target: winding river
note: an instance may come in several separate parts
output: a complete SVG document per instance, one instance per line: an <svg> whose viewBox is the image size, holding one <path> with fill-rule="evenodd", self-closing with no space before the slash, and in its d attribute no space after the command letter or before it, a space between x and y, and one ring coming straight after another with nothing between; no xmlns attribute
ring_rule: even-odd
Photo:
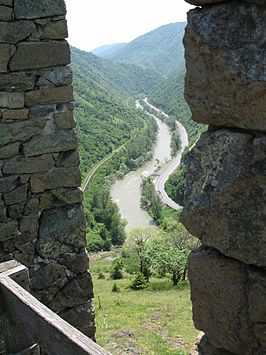
<svg viewBox="0 0 266 355"><path fill-rule="evenodd" d="M168 197L163 195L164 191L164 179L160 176L169 176L169 171L170 173L180 164L175 158L171 160L171 151L170 147L171 139L171 133L167 125L154 116L153 116L157 123L158 127L158 137L154 148L152 161L151 160L141 167L136 170L129 173L122 179L115 182L111 188L111 195L114 202L116 202L120 210L122 217L127 220L128 223L126 227L126 231L129 231L137 227L141 227L154 226L155 224L147 212L140 208L141 189L140 186L141 185L142 177L154 174L158 167L158 162L161 167L159 171L159 175L155 179L155 184L156 188L162 196L163 202ZM182 150L186 144L185 138L183 136L182 143ZM139 101L136 101L136 106L137 108L141 107ZM178 205L170 207L176 208L179 207ZM158 184L158 179L160 186L157 188ZM170 201L174 202L168 198Z"/></svg>

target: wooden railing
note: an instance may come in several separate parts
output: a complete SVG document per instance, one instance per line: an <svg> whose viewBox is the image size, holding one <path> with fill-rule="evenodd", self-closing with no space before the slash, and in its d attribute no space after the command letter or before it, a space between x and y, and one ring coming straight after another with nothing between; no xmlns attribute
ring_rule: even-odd
<svg viewBox="0 0 266 355"><path fill-rule="evenodd" d="M28 292L29 284L29 277L27 268L15 261L10 261L0 265L0 318L1 334L3 335L7 354L26 355L39 355L41 350L49 355L109 355L111 354L99 346L42 304Z"/></svg>

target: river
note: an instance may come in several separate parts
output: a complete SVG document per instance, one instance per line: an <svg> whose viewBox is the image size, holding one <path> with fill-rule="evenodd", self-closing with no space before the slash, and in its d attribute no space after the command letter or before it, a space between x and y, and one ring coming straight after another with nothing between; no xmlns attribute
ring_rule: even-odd
<svg viewBox="0 0 266 355"><path fill-rule="evenodd" d="M144 165L136 170L129 173L122 179L115 182L111 188L111 194L113 201L117 203L122 217L127 220L128 223L126 227L126 231L129 231L137 227L145 227L154 225L154 221L150 217L147 212L140 208L141 189L140 188L142 177L152 175L158 166L158 159L161 166L171 159L171 151L170 147L171 137L171 133L167 125L155 117L158 127L158 135L156 143L154 147L153 158Z"/></svg>

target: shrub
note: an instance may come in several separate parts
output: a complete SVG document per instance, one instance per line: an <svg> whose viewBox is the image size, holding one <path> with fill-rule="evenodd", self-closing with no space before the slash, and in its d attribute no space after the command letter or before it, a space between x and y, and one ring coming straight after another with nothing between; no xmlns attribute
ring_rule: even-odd
<svg viewBox="0 0 266 355"><path fill-rule="evenodd" d="M105 279L105 275L101 272L100 273L99 271L98 276L99 281L101 279Z"/></svg>
<svg viewBox="0 0 266 355"><path fill-rule="evenodd" d="M120 289L118 285L116 284L118 283L114 283L112 288L112 292L118 293L119 291L120 293Z"/></svg>
<svg viewBox="0 0 266 355"><path fill-rule="evenodd" d="M124 265L123 261L119 258L117 258L113 260L112 265L111 274L111 278L114 280L122 279L123 277L122 270L124 266Z"/></svg>
<svg viewBox="0 0 266 355"><path fill-rule="evenodd" d="M132 290L142 290L147 287L147 281L145 277L142 273L138 272L135 277L131 282L129 286Z"/></svg>

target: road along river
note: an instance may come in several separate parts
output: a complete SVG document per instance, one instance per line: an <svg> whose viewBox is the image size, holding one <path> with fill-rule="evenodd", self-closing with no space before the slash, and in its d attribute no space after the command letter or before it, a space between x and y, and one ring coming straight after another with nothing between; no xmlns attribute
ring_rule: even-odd
<svg viewBox="0 0 266 355"><path fill-rule="evenodd" d="M176 156L175 158L171 160L171 151L170 147L171 139L171 132L166 124L153 115L158 125L158 138L154 147L153 158L143 166L129 173L122 179L115 182L111 188L111 194L113 201L117 203L122 217L127 220L126 230L129 231L137 227L145 227L155 225L154 222L147 212L140 208L141 188L141 182L143 177L153 175L158 167L158 162L161 167L159 171L160 176L157 176L155 183L156 189L162 198L163 202L170 205L170 203L176 205L171 205L172 208L179 208L167 195L164 190L164 183L172 172L176 169L180 162L181 157L181 153ZM182 139L182 133L181 131L182 148L186 146L187 138L186 132L183 126L180 125L184 130ZM145 99L146 103L150 105L155 110L161 113L163 113L155 107L149 104L147 99ZM139 101L136 101L136 107L141 108ZM178 155L179 155L179 163L178 160Z"/></svg>

